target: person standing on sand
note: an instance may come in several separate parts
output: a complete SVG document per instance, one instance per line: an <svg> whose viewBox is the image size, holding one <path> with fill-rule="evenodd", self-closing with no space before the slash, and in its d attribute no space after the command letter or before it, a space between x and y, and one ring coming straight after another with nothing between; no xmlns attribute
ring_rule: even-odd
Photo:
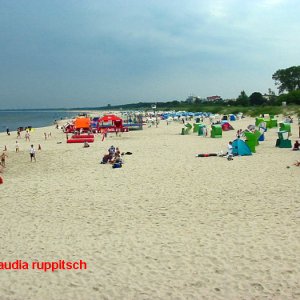
<svg viewBox="0 0 300 300"><path fill-rule="evenodd" d="M36 152L33 145L31 145L31 147L29 151L30 151L30 155L31 163L34 158L35 163L36 161L36 157L35 156Z"/></svg>
<svg viewBox="0 0 300 300"><path fill-rule="evenodd" d="M18 139L21 138L21 133L19 128L18 127L17 133L17 137Z"/></svg>
<svg viewBox="0 0 300 300"><path fill-rule="evenodd" d="M28 129L27 131L26 129L25 140L30 142L30 135Z"/></svg>
<svg viewBox="0 0 300 300"><path fill-rule="evenodd" d="M15 145L16 153L20 152L19 151L19 144L17 140Z"/></svg>
<svg viewBox="0 0 300 300"><path fill-rule="evenodd" d="M0 163L3 168L5 168L6 162L6 157L8 157L8 155L3 151L2 155L0 156L1 160L1 163Z"/></svg>

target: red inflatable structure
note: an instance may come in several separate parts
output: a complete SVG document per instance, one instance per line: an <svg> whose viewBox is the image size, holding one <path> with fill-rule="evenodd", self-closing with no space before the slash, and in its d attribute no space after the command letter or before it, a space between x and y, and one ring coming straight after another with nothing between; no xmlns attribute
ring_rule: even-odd
<svg viewBox="0 0 300 300"><path fill-rule="evenodd" d="M128 131L128 128L125 128L123 125L123 120L119 117L115 115L111 114L109 114L104 116L98 120L98 132L104 132L102 131L109 132L123 132Z"/></svg>
<svg viewBox="0 0 300 300"><path fill-rule="evenodd" d="M71 138L67 140L67 143L86 143L84 142L92 143L94 142L94 138Z"/></svg>
<svg viewBox="0 0 300 300"><path fill-rule="evenodd" d="M74 135L70 138L75 139L90 139L90 138L94 139L94 135L92 134L83 134L79 135L81 134L78 134Z"/></svg>

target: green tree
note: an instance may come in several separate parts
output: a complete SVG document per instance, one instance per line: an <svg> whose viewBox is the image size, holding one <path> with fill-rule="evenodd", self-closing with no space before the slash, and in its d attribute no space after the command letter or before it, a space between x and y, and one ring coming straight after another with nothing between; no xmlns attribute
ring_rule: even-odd
<svg viewBox="0 0 300 300"><path fill-rule="evenodd" d="M198 97L197 96L194 102L194 104L201 104L202 102L200 98Z"/></svg>
<svg viewBox="0 0 300 300"><path fill-rule="evenodd" d="M263 96L260 92L255 92L251 94L249 98L250 105L261 105L265 103L266 102L266 98L265 100Z"/></svg>
<svg viewBox="0 0 300 300"><path fill-rule="evenodd" d="M280 103L285 102L288 104L296 104L300 105L300 90L296 90L286 94L281 94L278 98L278 104L282 104Z"/></svg>
<svg viewBox="0 0 300 300"><path fill-rule="evenodd" d="M272 76L272 79L275 80L275 85L277 85L279 90L279 93L283 93L285 91L289 92L293 91L298 90L300 89L300 66L292 66L292 67L285 69L280 69L275 72Z"/></svg>
<svg viewBox="0 0 300 300"><path fill-rule="evenodd" d="M277 95L276 97L274 90L273 92L271 88L269 88L268 91L268 104L272 105L276 104L277 99Z"/></svg>
<svg viewBox="0 0 300 300"><path fill-rule="evenodd" d="M242 91L241 92L236 101L236 105L247 106L249 106L249 98L246 94L244 90Z"/></svg>

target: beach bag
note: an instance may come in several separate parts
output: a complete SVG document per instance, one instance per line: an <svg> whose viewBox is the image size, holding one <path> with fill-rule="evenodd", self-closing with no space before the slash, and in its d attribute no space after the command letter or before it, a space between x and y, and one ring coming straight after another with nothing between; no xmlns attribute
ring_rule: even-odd
<svg viewBox="0 0 300 300"><path fill-rule="evenodd" d="M0 184L3 184L3 179L0 175Z"/></svg>
<svg viewBox="0 0 300 300"><path fill-rule="evenodd" d="M113 168L121 168L122 167L122 163L114 163L112 167Z"/></svg>

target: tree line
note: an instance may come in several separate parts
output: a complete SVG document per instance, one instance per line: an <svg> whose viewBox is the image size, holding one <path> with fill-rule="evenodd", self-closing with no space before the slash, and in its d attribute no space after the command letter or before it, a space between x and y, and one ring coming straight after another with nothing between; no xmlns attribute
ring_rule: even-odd
<svg viewBox="0 0 300 300"><path fill-rule="evenodd" d="M235 101L229 101L229 104L235 105L248 106L255 106L267 104L268 105L282 105L282 102L286 102L286 104L295 104L300 105L300 66L293 66L291 67L277 70L272 76L272 79L275 80L275 85L278 86L279 95L276 97L275 92L270 89L268 90L268 94L263 95L259 92L255 92L248 96L243 90Z"/></svg>
<svg viewBox="0 0 300 300"><path fill-rule="evenodd" d="M262 106L260 105L277 106L282 105L282 102L286 102L286 104L293 104L300 105L300 66L293 66L288 68L278 70L272 75L272 79L275 80L275 85L278 86L279 95L276 95L275 92L270 89L268 90L268 94L263 94L259 92L253 92L249 97L245 91L241 91L240 95L234 100L225 101L227 105L236 106ZM156 102L157 109L185 109L190 110L189 106L201 105L206 104L204 105L217 106L224 105L224 101L219 101L211 103L210 102L202 103L199 98L193 103L188 103L185 101L181 101L175 100L167 102ZM112 106L109 104L103 107L91 108L89 109L121 109L125 110L136 109L148 109L151 103L145 102L132 103L134 104L116 105Z"/></svg>

